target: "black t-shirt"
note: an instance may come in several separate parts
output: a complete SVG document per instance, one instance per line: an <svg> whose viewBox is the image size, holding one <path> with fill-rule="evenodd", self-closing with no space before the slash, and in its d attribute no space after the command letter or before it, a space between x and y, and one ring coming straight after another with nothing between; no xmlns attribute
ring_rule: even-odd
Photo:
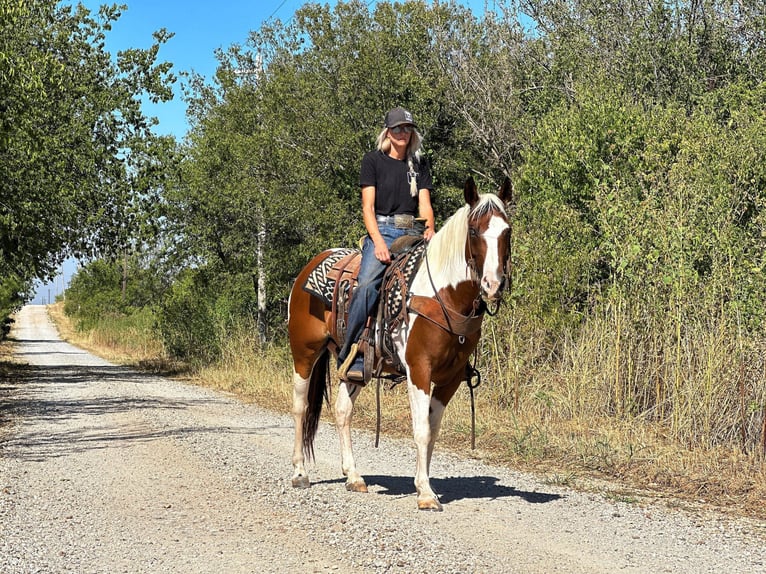
<svg viewBox="0 0 766 574"><path fill-rule="evenodd" d="M375 202L375 211L377 215L409 214L414 216L418 216L418 197L411 197L407 162L393 158L379 150L366 152L363 158L361 167L360 182L361 187L372 186L376 187ZM422 160L413 164L417 179L417 190L426 189L433 190L433 186L430 171L426 161Z"/></svg>

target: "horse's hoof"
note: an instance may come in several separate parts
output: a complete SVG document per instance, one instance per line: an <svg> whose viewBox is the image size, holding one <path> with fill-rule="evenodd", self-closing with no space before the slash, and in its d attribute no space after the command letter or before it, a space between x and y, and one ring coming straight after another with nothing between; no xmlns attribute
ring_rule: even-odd
<svg viewBox="0 0 766 574"><path fill-rule="evenodd" d="M362 480L354 482L346 482L346 490L353 492L367 493L368 491L366 483Z"/></svg>
<svg viewBox="0 0 766 574"><path fill-rule="evenodd" d="M304 489L310 487L310 482L308 477L304 475L300 475L292 478L291 480L293 488L299 488Z"/></svg>
<svg viewBox="0 0 766 574"><path fill-rule="evenodd" d="M428 498L430 499L418 500L418 509L420 510L442 512L443 508L441 504L437 499L433 498Z"/></svg>

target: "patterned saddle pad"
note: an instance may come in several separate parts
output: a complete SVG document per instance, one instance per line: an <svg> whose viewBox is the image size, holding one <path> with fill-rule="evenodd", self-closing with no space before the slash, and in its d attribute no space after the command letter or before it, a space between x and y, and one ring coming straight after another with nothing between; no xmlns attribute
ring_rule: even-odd
<svg viewBox="0 0 766 574"><path fill-rule="evenodd" d="M343 259L348 256L355 253L360 254L359 250L343 248L335 250L318 265L309 275L303 287L305 291L317 297L321 300L329 307L331 306L335 285L337 280L336 273L332 272L334 266Z"/></svg>
<svg viewBox="0 0 766 574"><path fill-rule="evenodd" d="M383 321L389 325L400 316L406 303L405 299L404 288L408 290L414 279L414 275L419 266L426 247L425 242L420 242L412 247L405 257L397 258L387 271L384 281L381 296L381 302L384 306L383 313Z"/></svg>

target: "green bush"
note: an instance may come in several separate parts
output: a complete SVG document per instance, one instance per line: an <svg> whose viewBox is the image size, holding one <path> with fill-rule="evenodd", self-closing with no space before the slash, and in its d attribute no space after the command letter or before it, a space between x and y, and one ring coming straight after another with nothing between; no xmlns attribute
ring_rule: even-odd
<svg viewBox="0 0 766 574"><path fill-rule="evenodd" d="M120 266L116 263L103 260L96 260L79 269L77 273L73 276L66 291L64 310L67 315L76 319L78 328L82 330L90 330L98 323L99 319L107 315L125 313L128 307L123 298L121 289L122 277Z"/></svg>
<svg viewBox="0 0 766 574"><path fill-rule="evenodd" d="M103 319L109 316L122 317L141 314L145 308L152 310L155 302L160 299L165 289L165 279L153 269L142 266L140 260L129 259L126 270L125 262L97 259L80 268L73 277L65 293L64 312L77 321L77 327L82 330L91 330Z"/></svg>
<svg viewBox="0 0 766 574"><path fill-rule="evenodd" d="M9 316L20 308L25 301L31 286L28 282L23 281L14 275L9 275L0 280L0 341L10 332L10 325L12 321Z"/></svg>
<svg viewBox="0 0 766 574"><path fill-rule="evenodd" d="M238 275L228 275L204 268L188 269L181 274L163 299L159 309L158 324L166 350L173 356L183 360L200 363L211 363L220 357L224 340L232 331L232 327L246 317L255 317L255 295L251 278Z"/></svg>

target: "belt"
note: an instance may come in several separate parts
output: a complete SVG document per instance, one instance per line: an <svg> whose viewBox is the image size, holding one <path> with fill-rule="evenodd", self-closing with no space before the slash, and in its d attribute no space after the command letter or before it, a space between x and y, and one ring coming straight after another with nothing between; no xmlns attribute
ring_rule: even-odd
<svg viewBox="0 0 766 574"><path fill-rule="evenodd" d="M416 219L413 215L405 214L397 214L386 216L380 215L376 216L377 223L392 225L400 229L409 229L414 228Z"/></svg>

